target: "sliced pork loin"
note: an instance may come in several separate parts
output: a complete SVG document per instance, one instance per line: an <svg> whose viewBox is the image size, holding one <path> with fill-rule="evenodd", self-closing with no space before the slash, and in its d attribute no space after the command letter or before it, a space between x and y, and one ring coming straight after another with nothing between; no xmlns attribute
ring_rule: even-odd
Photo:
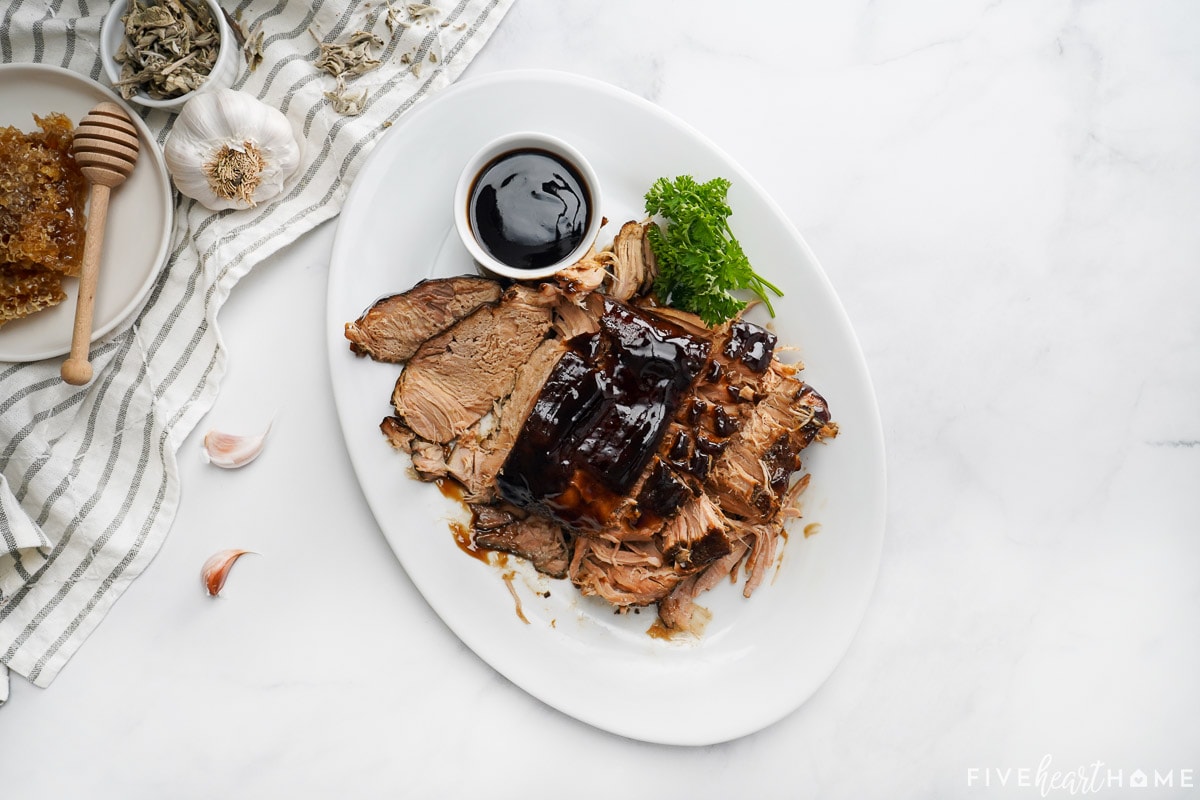
<svg viewBox="0 0 1200 800"><path fill-rule="evenodd" d="M725 512L753 521L767 520L777 513L791 477L800 467L800 454L825 428L830 419L828 408L823 398L789 369L777 363L771 366L779 379L778 384L758 403L716 461L707 483Z"/></svg>
<svg viewBox="0 0 1200 800"><path fill-rule="evenodd" d="M493 501L496 497L496 476L505 462L521 429L553 368L566 350L564 342L558 339L548 339L543 341L518 371L510 394L496 403L490 427L486 433L480 433L477 426L459 437L448 459L448 474L462 484L465 490L465 500L475 503Z"/></svg>
<svg viewBox="0 0 1200 800"><path fill-rule="evenodd" d="M727 531L727 523L721 511L707 495L701 494L680 507L677 513L668 520L662 531L662 550L665 560L681 572L688 573L697 571L730 553L733 548L733 543Z"/></svg>
<svg viewBox="0 0 1200 800"><path fill-rule="evenodd" d="M519 366L510 394L495 401L490 412L444 447L439 444L444 460L436 458L438 454L398 416L390 416L381 423L381 429L393 446L412 455L419 478L430 481L449 476L459 482L464 489L463 499L469 503L489 503L497 499L495 479L552 369L566 349L564 333L594 332L598 325L592 311L576 304L569 296L559 293L551 287L541 286L528 300L538 305L547 304L553 311L553 326L556 336L542 340L527 361ZM418 455L423 459L421 464L415 464Z"/></svg>
<svg viewBox="0 0 1200 800"><path fill-rule="evenodd" d="M422 480L454 479L471 508L474 545L526 557L542 574L569 578L582 594L600 597L620 610L655 604L667 628L688 630L698 594L744 571L746 597L767 579L787 519L806 479L793 483L802 452L813 440L837 434L824 399L775 356L776 335L740 318L710 329L694 314L657 306L649 294L657 269L646 238L647 222L624 224L609 250L593 251L572 269L538 286L513 285L502 293L494 281L468 277L423 283L403 295L386 298L345 329L353 350L383 360L407 362L392 392L395 413L379 426L392 446L411 455L414 470Z"/></svg>
<svg viewBox="0 0 1200 800"><path fill-rule="evenodd" d="M477 505L472 505L472 535L474 543L477 547L511 553L527 559L540 572L554 578L567 578L570 555L563 529L544 517L527 515L522 511L506 505Z"/></svg>
<svg viewBox="0 0 1200 800"><path fill-rule="evenodd" d="M601 530L610 525L650 463L674 415L708 357L710 342L650 313L604 297L598 333L571 338L566 353L557 361L496 480L503 498L519 507L540 513L575 529Z"/></svg>
<svg viewBox="0 0 1200 800"><path fill-rule="evenodd" d="M554 299L535 289L514 285L507 290L496 305L484 305L440 334L425 342L407 363L395 386L392 401L397 416L422 439L441 444L449 443L491 411L495 402L512 392L518 371L546 337L552 324Z"/></svg>
<svg viewBox="0 0 1200 800"><path fill-rule="evenodd" d="M423 343L465 317L484 304L495 303L501 296L502 288L497 281L481 277L459 276L448 278L424 280L405 292L379 299L356 320L345 324L345 335L353 352L384 362L399 363L410 359Z"/></svg>
<svg viewBox="0 0 1200 800"><path fill-rule="evenodd" d="M719 327L714 333L713 356L697 386L695 400L708 417L707 430L723 437L728 436L739 427L744 419L777 381L769 367L772 362L776 341L776 336L757 325L736 319Z"/></svg>

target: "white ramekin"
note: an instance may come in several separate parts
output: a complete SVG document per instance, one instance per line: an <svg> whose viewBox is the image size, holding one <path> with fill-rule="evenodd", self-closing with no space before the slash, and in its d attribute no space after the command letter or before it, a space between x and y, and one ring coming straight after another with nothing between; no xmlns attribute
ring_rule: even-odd
<svg viewBox="0 0 1200 800"><path fill-rule="evenodd" d="M459 177L454 197L454 216L456 228L465 247L479 265L488 272L514 280L533 280L546 278L579 261L595 243L603 223L602 203L599 181L591 165L579 151L559 138L543 133L525 131L508 134L491 141L468 160ZM579 245L563 259L553 264L535 269L516 268L499 261L488 253L480 244L471 226L469 205L470 197L476 179L485 168L498 157L508 152L524 149L536 149L551 153L575 168L588 193L590 219L588 227Z"/></svg>
<svg viewBox="0 0 1200 800"><path fill-rule="evenodd" d="M210 74L198 89L175 98L165 99L155 99L140 90L129 101L148 108L177 111L196 93L219 87L230 87L237 77L240 51L233 33L217 1L213 0L203 0L217 24L220 42L217 59ZM100 46L102 65L109 80L114 86L121 79L121 66L115 59L124 34L122 19L128 6L128 0L115 0L101 24ZM117 93L123 95L117 88Z"/></svg>

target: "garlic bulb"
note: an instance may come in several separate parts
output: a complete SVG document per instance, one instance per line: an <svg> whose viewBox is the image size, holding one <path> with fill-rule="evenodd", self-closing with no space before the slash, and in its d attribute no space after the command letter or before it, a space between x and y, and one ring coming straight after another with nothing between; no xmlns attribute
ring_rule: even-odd
<svg viewBox="0 0 1200 800"><path fill-rule="evenodd" d="M220 88L199 93L185 104L164 147L165 162L177 188L185 195L213 210L252 208L281 194L285 181L299 168L301 153L300 145L286 116L247 92Z"/></svg>

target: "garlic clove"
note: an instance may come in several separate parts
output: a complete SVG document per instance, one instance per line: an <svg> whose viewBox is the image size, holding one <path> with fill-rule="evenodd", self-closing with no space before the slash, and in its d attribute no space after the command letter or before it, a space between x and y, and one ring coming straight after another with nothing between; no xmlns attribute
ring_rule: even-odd
<svg viewBox="0 0 1200 800"><path fill-rule="evenodd" d="M209 557L203 564L201 575L208 595L214 597L218 596L225 583L234 563L243 555L252 553L252 551L237 549L226 549L218 552Z"/></svg>
<svg viewBox="0 0 1200 800"><path fill-rule="evenodd" d="M227 469L239 468L253 461L262 451L271 426L259 434L247 435L237 435L211 430L206 434L202 444L207 462L219 467Z"/></svg>

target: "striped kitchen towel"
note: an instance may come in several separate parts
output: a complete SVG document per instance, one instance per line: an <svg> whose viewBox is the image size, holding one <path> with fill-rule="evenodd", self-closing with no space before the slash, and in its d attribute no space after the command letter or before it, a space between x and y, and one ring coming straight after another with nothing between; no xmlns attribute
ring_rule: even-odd
<svg viewBox="0 0 1200 800"><path fill-rule="evenodd" d="M241 57L235 86L283 110L306 141L300 181L282 197L251 210L214 213L179 195L169 259L143 308L122 329L93 345L91 357L96 377L87 387L68 386L59 378L60 358L27 364L0 363L0 703L8 694L7 668L46 687L159 548L174 518L180 493L175 451L215 400L227 360L215 323L218 310L240 277L261 260L339 212L355 174L388 125L416 103L456 79L497 26L514 0L424 0L420 3L350 0L221 0L244 31L262 32L262 63L252 70ZM0 62L43 62L70 69L103 83L98 46L101 19L110 4L93 0L9 0L0 6ZM335 80L315 67L320 42L339 43L362 29L382 38L381 66L353 80L352 91L368 90L364 108L356 117L338 113L326 96ZM161 147L176 117L163 110L142 114Z"/></svg>

